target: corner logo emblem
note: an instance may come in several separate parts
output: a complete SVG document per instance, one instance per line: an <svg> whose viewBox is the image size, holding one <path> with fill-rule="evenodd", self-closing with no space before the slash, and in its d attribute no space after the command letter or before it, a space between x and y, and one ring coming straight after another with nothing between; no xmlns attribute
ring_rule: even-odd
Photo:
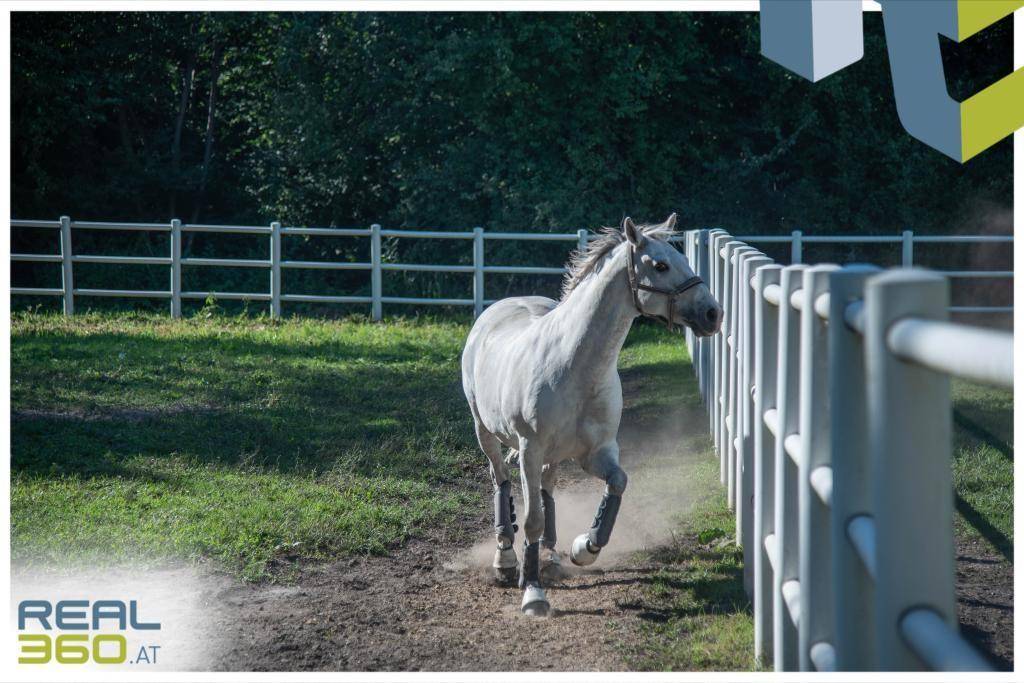
<svg viewBox="0 0 1024 683"><path fill-rule="evenodd" d="M1024 0L880 0L898 115L908 134L962 163L990 147L1024 125L1024 67L1015 71L959 103L949 95L937 34L960 42L1024 6ZM761 0L761 54L788 69L815 82L855 62L863 56L862 0Z"/></svg>

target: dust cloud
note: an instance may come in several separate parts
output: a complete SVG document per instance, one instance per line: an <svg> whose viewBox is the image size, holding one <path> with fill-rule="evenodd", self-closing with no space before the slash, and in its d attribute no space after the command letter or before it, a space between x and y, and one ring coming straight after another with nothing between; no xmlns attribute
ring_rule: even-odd
<svg viewBox="0 0 1024 683"><path fill-rule="evenodd" d="M959 306L1008 306L1013 304L1013 281L1009 278L971 278L951 280L952 304ZM962 249L964 256L957 261L960 268L973 271L1008 271L1014 268L1012 242L992 242L943 246L945 250ZM1013 209L991 203L979 203L969 213L968 218L960 222L951 234L986 235L1013 235ZM976 325L1012 330L1012 315L1000 314L954 314L956 319ZM947 258L956 258L952 254Z"/></svg>
<svg viewBox="0 0 1024 683"><path fill-rule="evenodd" d="M687 475L692 468L693 456L689 437L704 434L704 425L694 425L684 433L682 418L677 416L658 431L632 434L635 430L625 430L620 439L622 445L621 464L629 479L612 537L595 563L586 569L607 569L639 552L653 550L670 542L679 528L681 520L704 491L695 491ZM562 555L563 569L570 574L578 570L570 561L568 553L574 538L590 529L604 491L604 483L584 472L572 461L559 465L559 480L555 491L557 543L556 548ZM453 569L475 569L489 573L495 547L494 537L490 533L470 548L452 558L448 566ZM525 535L522 528L525 515L524 504L518 477L513 477L513 495L519 529L516 535L516 549L521 559ZM486 515L490 520L489 506Z"/></svg>

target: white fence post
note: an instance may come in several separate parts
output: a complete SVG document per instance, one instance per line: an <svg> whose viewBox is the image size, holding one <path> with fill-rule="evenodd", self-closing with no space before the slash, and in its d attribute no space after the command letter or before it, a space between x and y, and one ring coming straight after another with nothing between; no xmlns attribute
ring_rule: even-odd
<svg viewBox="0 0 1024 683"><path fill-rule="evenodd" d="M711 365L708 386L708 414L711 419L711 436L717 450L719 446L718 416L721 405L718 401L718 388L719 366L722 355L722 328L726 325L724 320L718 334L711 338ZM730 238L723 231L713 235L708 251L708 262L711 266L712 294L717 302L722 302L722 284L721 280L722 258L719 251ZM720 469L719 473L723 484L725 481L725 471Z"/></svg>
<svg viewBox="0 0 1024 683"><path fill-rule="evenodd" d="M753 571L754 557L762 541L754 534L754 431L756 427L753 391L755 384L754 372L755 364L755 292L751 284L751 279L758 268L772 263L771 259L759 252L755 251L742 255L741 260L738 292L739 298L739 330L737 409L738 426L737 431L737 542L742 545L744 570L744 587L749 597L754 596L754 578Z"/></svg>
<svg viewBox="0 0 1024 683"><path fill-rule="evenodd" d="M372 224L371 229L371 246L370 250L371 260L371 316L373 320L378 321L382 320L382 272L381 265L382 259L381 228L380 224Z"/></svg>
<svg viewBox="0 0 1024 683"><path fill-rule="evenodd" d="M831 425L831 446L833 477L833 494L831 523L834 600L836 667L838 671L877 670L873 635L875 582L848 538L848 524L853 518L871 514L870 475L866 377L863 338L845 321L848 305L863 300L864 281L879 270L871 266L847 266L831 274L829 288L829 402L834 418Z"/></svg>
<svg viewBox="0 0 1024 683"><path fill-rule="evenodd" d="M764 299L764 290L771 285L778 286L783 267L769 263L757 269L754 275L754 414L753 418L754 458L754 629L756 659L763 664L771 659L773 643L773 591L775 566L777 562L774 519L774 481L775 437L765 420L765 414L776 409L777 380L778 307Z"/></svg>
<svg viewBox="0 0 1024 683"><path fill-rule="evenodd" d="M473 231L473 286L474 308L474 317L478 317L482 314L484 307L484 241L483 227L476 227Z"/></svg>
<svg viewBox="0 0 1024 683"><path fill-rule="evenodd" d="M799 482L798 487L799 511L799 565L800 589L799 658L801 671L832 670L835 665L832 611L830 503L831 494L830 413L828 399L828 331L825 321L815 310L815 301L829 292L829 275L839 267L832 265L818 265L805 270L801 295L800 344ZM818 655L812 661L812 647Z"/></svg>
<svg viewBox="0 0 1024 683"><path fill-rule="evenodd" d="M913 231L909 230L905 230L902 234L902 246L901 265L905 268L909 268L913 266Z"/></svg>
<svg viewBox="0 0 1024 683"><path fill-rule="evenodd" d="M271 263L270 291L271 297L271 317L275 319L280 318L282 313L281 306L282 281L281 276L282 249L281 240L281 223L276 221L271 223L270 259Z"/></svg>
<svg viewBox="0 0 1024 683"><path fill-rule="evenodd" d="M72 315L74 311L74 300L73 257L71 229L71 219L67 216L60 216L60 237L62 272L63 304L63 311L65 315Z"/></svg>
<svg viewBox="0 0 1024 683"><path fill-rule="evenodd" d="M712 344L710 339L702 337L697 340L697 356L699 364L699 386L702 399L708 407L708 386L710 369L710 356ZM710 238L709 230L703 229L698 232L695 247L695 253L697 274L701 276L705 283L710 287L708 246Z"/></svg>
<svg viewBox="0 0 1024 683"><path fill-rule="evenodd" d="M746 245L735 240L730 237L716 255L720 262L720 275L722 296L718 300L724 310L720 336L721 340L720 345L718 390L716 398L719 408L719 438L718 445L720 457L721 479L727 490L727 503L730 510L734 508L734 466L732 456L732 426L730 422L732 417L729 413L729 383L733 358L732 345L730 341L732 330L730 317L732 281L732 255L735 248Z"/></svg>
<svg viewBox="0 0 1024 683"><path fill-rule="evenodd" d="M177 219L172 219L171 224L170 247L171 266L170 275L170 283L171 295L170 310L172 318L177 319L182 317L181 294L182 285L181 278L181 251L182 244L181 221Z"/></svg>
<svg viewBox="0 0 1024 683"><path fill-rule="evenodd" d="M716 449L721 454L722 443L721 424L722 406L719 399L722 385L721 376L725 328L725 321L723 320L721 333L713 335L710 369L709 403L710 407L711 431ZM721 250L727 242L731 240L731 236L723 231L713 235L708 253L709 261L712 277L712 294L719 303L724 301L723 288L723 260L721 256ZM726 481L726 472L724 466L724 459L720 459L720 479L723 485Z"/></svg>
<svg viewBox="0 0 1024 683"><path fill-rule="evenodd" d="M775 470L774 521L778 552L774 578L774 667L776 671L793 671L799 667L797 624L787 605L799 597L799 549L797 495L798 468L790 454L791 436L797 434L800 402L799 389L799 318L791 303L792 294L802 287L805 265L792 265L784 268L781 273L779 298L778 368L776 401L777 409L777 429L775 443Z"/></svg>
<svg viewBox="0 0 1024 683"><path fill-rule="evenodd" d="M801 230L794 230L791 234L791 264L798 264L802 263L802 236L803 234Z"/></svg>
<svg viewBox="0 0 1024 683"><path fill-rule="evenodd" d="M729 321L729 329L727 342L729 365L728 374L726 378L726 398L725 405L727 421L727 435L728 479L727 492L729 503L736 511L736 518L738 522L741 514L739 503L740 453L739 448L741 423L739 413L740 400L738 396L739 364L741 345L740 287L744 284L740 277L744 255L756 253L755 249L739 242L740 245L729 251L730 283L729 299L725 306L725 315ZM737 525L736 544L741 544L741 528Z"/></svg>
<svg viewBox="0 0 1024 683"><path fill-rule="evenodd" d="M696 231L692 230L688 230L683 233L684 239L684 254L688 263L696 274L697 267L695 261L694 243L696 238ZM695 348L696 338L692 330L689 326L684 326L683 331L691 363L699 377L699 368L697 360L695 357Z"/></svg>
<svg viewBox="0 0 1024 683"><path fill-rule="evenodd" d="M923 607L933 610L955 631L957 624L955 597L955 562L951 460L952 439L950 385L948 376L896 358L889 350L889 327L898 319L909 316L946 321L949 292L948 280L935 273L909 269L889 271L869 279L866 285L866 320L865 337L871 454L878 564L875 597L875 625L879 667L884 670L922 669L923 664L907 646L899 624L910 608Z"/></svg>

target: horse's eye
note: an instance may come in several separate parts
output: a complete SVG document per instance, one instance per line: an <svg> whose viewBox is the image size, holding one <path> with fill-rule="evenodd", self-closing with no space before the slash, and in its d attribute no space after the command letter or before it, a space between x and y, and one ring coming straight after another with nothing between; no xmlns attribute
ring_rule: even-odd
<svg viewBox="0 0 1024 683"><path fill-rule="evenodd" d="M666 272L669 268L669 264L662 262L656 262L654 267L656 271L661 272Z"/></svg>

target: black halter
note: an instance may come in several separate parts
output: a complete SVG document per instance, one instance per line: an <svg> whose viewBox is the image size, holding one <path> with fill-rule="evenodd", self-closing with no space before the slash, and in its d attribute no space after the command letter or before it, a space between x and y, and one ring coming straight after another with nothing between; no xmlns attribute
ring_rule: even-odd
<svg viewBox="0 0 1024 683"><path fill-rule="evenodd" d="M636 254L634 245L630 244L627 271L627 277L634 304L641 315L664 321L670 331L674 329L675 323L674 319L675 299L684 292L704 282L701 277L695 275L689 278L672 290L653 287L639 283L635 261ZM660 315L650 314L644 311L640 304L638 294L640 290L666 295L668 299L668 319Z"/></svg>

